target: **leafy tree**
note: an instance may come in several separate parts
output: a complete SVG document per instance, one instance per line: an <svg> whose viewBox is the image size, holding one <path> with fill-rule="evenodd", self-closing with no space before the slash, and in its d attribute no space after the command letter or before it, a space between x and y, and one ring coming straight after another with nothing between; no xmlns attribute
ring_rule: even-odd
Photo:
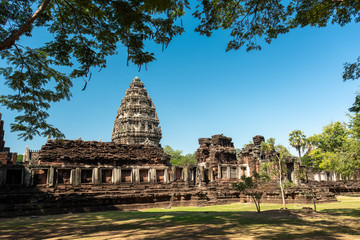
<svg viewBox="0 0 360 240"><path fill-rule="evenodd" d="M11 131L19 131L19 138L31 139L36 135L59 137L65 137L57 128L47 122L49 108L51 103L65 99L69 100L71 96L72 81L76 78L82 78L85 82L84 90L87 82L91 77L91 70L106 68L106 57L117 54L117 45L125 46L127 50L128 62L132 62L140 67L154 60L154 54L145 50L145 42L151 41L166 48L172 39L184 31L183 27L177 24L176 20L184 14L184 8L188 7L188 0L164 0L128 1L122 0L118 1L84 0L79 1L71 0L10 0L8 1L0 1L0 58L7 62L7 67L0 67L0 74L5 80L5 85L14 92L10 95L0 95L0 103L10 109L20 112L11 126ZM22 46L20 39L27 37L31 37L35 28L40 28L48 31L51 40L39 47ZM68 69L68 75L64 69Z"/></svg>
<svg viewBox="0 0 360 240"><path fill-rule="evenodd" d="M172 165L177 166L181 166L195 164L197 163L197 161L195 157L195 153L193 154L187 154L184 156L182 155L182 151L180 150L175 150L170 147L171 146L165 145L164 150L164 152L170 155L171 155L171 157L170 161Z"/></svg>
<svg viewBox="0 0 360 240"><path fill-rule="evenodd" d="M170 163L171 161L172 165L179 166L177 165L181 164L182 160L182 154L181 156L182 151L180 150L175 150L170 147L171 146L165 145L164 150L164 152L170 155L171 156Z"/></svg>
<svg viewBox="0 0 360 240"><path fill-rule="evenodd" d="M22 154L18 154L17 157L17 161L15 162L23 162L23 155Z"/></svg>
<svg viewBox="0 0 360 240"><path fill-rule="evenodd" d="M272 160L274 164L273 173L274 177L277 179L281 193L282 201L284 210L286 209L285 194L285 188L287 185L287 181L285 177L286 171L285 162L286 164L286 158L290 156L290 155L289 151L285 147L281 145L276 145L275 147L275 139L273 138L269 138L266 142L262 142L261 145L261 149L269 156L271 156L271 160Z"/></svg>
<svg viewBox="0 0 360 240"><path fill-rule="evenodd" d="M289 142L291 146L295 148L298 152L299 156L299 160L301 166L302 165L301 152L301 150L305 148L306 144L306 137L302 131L300 130L293 130L289 135Z"/></svg>
<svg viewBox="0 0 360 240"><path fill-rule="evenodd" d="M348 125L337 122L325 126L322 133L312 136L307 140L315 146L308 154L312 161L314 167L321 170L332 171L344 179L348 179L356 176L360 168L360 114L358 113L352 116L350 114L350 121Z"/></svg>
<svg viewBox="0 0 360 240"><path fill-rule="evenodd" d="M261 210L260 206L262 195L263 197L264 191L263 186L269 179L267 175L261 175L254 171L252 177L248 177L242 176L241 178L242 182L233 183L232 185L233 189L238 190L236 191L242 192L250 196L252 199L256 207L258 214Z"/></svg>

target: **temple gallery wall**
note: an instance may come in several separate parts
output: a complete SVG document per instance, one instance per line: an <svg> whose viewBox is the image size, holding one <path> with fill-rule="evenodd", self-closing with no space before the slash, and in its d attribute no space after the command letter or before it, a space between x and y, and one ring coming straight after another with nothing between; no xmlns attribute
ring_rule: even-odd
<svg viewBox="0 0 360 240"><path fill-rule="evenodd" d="M4 122L0 120L0 216L7 216L74 211L84 211L102 209L135 209L147 207L163 207L187 205L204 205L228 203L236 201L250 201L249 196L242 195L232 189L232 183L239 180L242 176L250 176L255 172L259 172L261 164L271 160L261 151L260 144L266 139L258 134L253 139L253 143L245 146L237 153L231 139L221 134L214 135L209 138L199 138L199 146L196 152L197 165L171 166L169 155L164 152L160 144L162 133L155 107L140 78L134 78L126 92L117 112L112 133L111 142L55 139L48 139L39 151L26 148L22 163L16 163L16 154L5 147L3 126ZM333 173L317 172L310 175L313 190L317 192L318 201L334 201L336 192L351 191L360 192L360 185L356 182L345 183L337 180ZM287 172L286 178L295 185L286 192L287 202L304 202L309 201L303 193L309 190L309 186L300 182L295 173L300 168L297 157L289 157L286 161ZM269 182L264 199L269 202L280 202L280 192L275 182Z"/></svg>

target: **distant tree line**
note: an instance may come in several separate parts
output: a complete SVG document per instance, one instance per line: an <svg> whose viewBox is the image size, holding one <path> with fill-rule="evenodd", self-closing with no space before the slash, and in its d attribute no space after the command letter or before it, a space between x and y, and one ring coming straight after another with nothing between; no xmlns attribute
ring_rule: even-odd
<svg viewBox="0 0 360 240"><path fill-rule="evenodd" d="M317 170L333 171L334 172L343 179L347 179L355 177L359 174L360 168L360 113L356 113L353 115L349 115L349 123L343 123L338 121L330 124L324 127L321 133L312 135L312 136L306 138L302 131L298 130L292 131L290 135L289 143L299 151L299 155L302 160L302 164L307 167L311 167ZM300 152L304 153L302 159Z"/></svg>
<svg viewBox="0 0 360 240"><path fill-rule="evenodd" d="M190 154L182 155L182 150L175 150L170 147L171 146L165 145L164 150L164 152L170 155L171 157L170 161L172 165L177 166L181 166L195 164L197 163L197 161L195 157L195 152L192 154Z"/></svg>

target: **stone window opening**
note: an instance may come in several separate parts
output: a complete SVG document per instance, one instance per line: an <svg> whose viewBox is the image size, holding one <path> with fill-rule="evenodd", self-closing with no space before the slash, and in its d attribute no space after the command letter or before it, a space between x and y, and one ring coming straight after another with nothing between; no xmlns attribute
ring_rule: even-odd
<svg viewBox="0 0 360 240"><path fill-rule="evenodd" d="M48 173L48 169L36 169L34 172L34 185L43 185L47 184Z"/></svg>
<svg viewBox="0 0 360 240"><path fill-rule="evenodd" d="M156 174L157 182L160 183L164 183L165 181L164 174L164 170L156 170Z"/></svg>
<svg viewBox="0 0 360 240"><path fill-rule="evenodd" d="M81 183L89 184L92 183L92 179L93 171L92 169L82 169L81 172Z"/></svg>
<svg viewBox="0 0 360 240"><path fill-rule="evenodd" d="M121 170L121 182L132 182L132 174L131 172L133 171L129 170Z"/></svg>
<svg viewBox="0 0 360 240"><path fill-rule="evenodd" d="M58 184L71 184L71 169L58 169L57 172L58 177L57 175Z"/></svg>
<svg viewBox="0 0 360 240"><path fill-rule="evenodd" d="M236 167L231 167L230 170L230 178L232 179L236 179L237 177L237 171Z"/></svg>
<svg viewBox="0 0 360 240"><path fill-rule="evenodd" d="M112 169L102 169L102 173L101 171L102 177L102 183L112 183Z"/></svg>
<svg viewBox="0 0 360 240"><path fill-rule="evenodd" d="M140 182L149 182L149 170L147 169L140 169L139 174L140 172Z"/></svg>
<svg viewBox="0 0 360 240"><path fill-rule="evenodd" d="M6 172L6 185L21 185L22 183L23 172L22 169L7 169Z"/></svg>

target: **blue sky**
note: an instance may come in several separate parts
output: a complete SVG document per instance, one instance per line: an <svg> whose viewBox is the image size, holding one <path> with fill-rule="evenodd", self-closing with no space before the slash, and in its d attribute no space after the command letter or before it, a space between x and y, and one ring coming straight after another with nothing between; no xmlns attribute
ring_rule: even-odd
<svg viewBox="0 0 360 240"><path fill-rule="evenodd" d="M280 143L290 148L288 141L289 132L296 129L302 129L307 136L321 132L323 126L336 121L347 121L347 109L352 106L360 81L343 82L341 77L344 62L354 62L360 54L360 47L358 43L360 36L359 25L351 24L344 27L334 26L323 28L310 28L298 29L281 36L270 44L263 45L261 51L246 52L243 48L238 51L224 52L229 39L227 31L218 31L210 39L192 31L197 23L189 13L182 18L186 32L172 41L166 50L162 52L161 47L149 43L149 50L154 51L157 60L139 72L136 66L126 66L126 53L124 48L119 48L119 55L108 58L108 67L100 72L95 71L85 91L81 91L84 85L83 79L75 80L71 100L54 104L50 111L50 122L59 128L65 134L67 139L99 140L110 141L114 121L118 107L132 79L137 76L143 81L157 109L163 136L161 142L162 146L169 145L186 153L193 153L198 147L198 139L221 133L232 138L236 148L240 148L258 134L262 135L266 138L273 137ZM10 132L10 125L17 113L1 107L5 124L5 144L14 152L23 153L27 145L32 149L40 149L47 139L38 137L31 141L18 140L17 134ZM31 44L45 38L46 32L37 31L32 39L21 39ZM8 93L3 84L0 93ZM2 85L4 80L0 78Z"/></svg>

